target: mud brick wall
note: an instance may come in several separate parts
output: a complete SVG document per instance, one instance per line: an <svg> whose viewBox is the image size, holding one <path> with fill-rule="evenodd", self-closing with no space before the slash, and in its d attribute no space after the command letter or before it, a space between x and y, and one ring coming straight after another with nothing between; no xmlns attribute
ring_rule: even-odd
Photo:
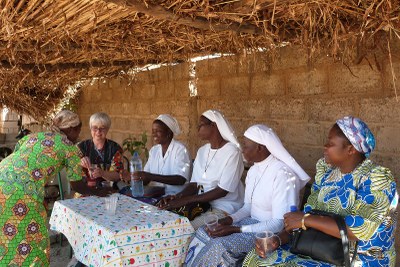
<svg viewBox="0 0 400 267"><path fill-rule="evenodd" d="M316 162L323 154L323 146L329 129L338 118L347 115L358 116L368 123L377 140L377 146L371 158L378 163L390 168L398 179L400 175L400 162L398 158L400 151L400 100L397 99L389 59L382 55L371 56L369 61L363 60L360 64L345 66L327 57L318 59L312 66L308 63L305 51L290 46L280 50L278 59L271 64L269 59L259 55L252 55L245 57L229 57L199 61L195 63L195 77L189 77L189 63L155 69L137 74L133 81L122 79L99 80L84 88L79 99L79 112L84 122L82 137L89 138L88 119L93 112L103 111L109 113L113 122L109 137L119 143L130 134L137 136L145 131L150 135L152 122L160 113L170 113L179 120L183 133L178 139L187 144L194 159L196 151L201 144L197 137L198 116L204 111L211 108L220 109L231 122L240 138L247 127L256 123L265 123L276 131L287 148L310 175L314 175ZM400 47L398 43L392 47L392 61L394 73L400 78ZM189 81L195 81L197 89L197 96L189 96ZM397 94L400 94L400 81L397 79ZM149 139L148 146L152 145L153 140ZM397 263L400 267L400 256Z"/></svg>

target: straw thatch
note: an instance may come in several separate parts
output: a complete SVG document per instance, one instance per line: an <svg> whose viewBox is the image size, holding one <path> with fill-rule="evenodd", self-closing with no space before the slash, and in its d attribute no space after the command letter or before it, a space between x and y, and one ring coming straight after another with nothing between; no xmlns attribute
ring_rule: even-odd
<svg viewBox="0 0 400 267"><path fill-rule="evenodd" d="M11 108L37 117L46 114L64 96L67 86L79 80L97 76L118 75L121 70L153 63L180 62L194 56L216 53L242 53L261 48L270 51L284 42L303 46L307 48L311 57L315 52L325 51L338 59L345 60L350 59L359 61L372 49L376 49L379 41L385 43L391 38L400 38L400 0L394 0L231 0L103 0L0 0L0 94L1 104Z"/></svg>

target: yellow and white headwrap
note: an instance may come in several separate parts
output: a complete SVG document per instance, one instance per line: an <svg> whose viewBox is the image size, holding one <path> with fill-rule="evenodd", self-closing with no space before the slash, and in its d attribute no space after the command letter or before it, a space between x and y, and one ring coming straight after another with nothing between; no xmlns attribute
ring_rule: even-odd
<svg viewBox="0 0 400 267"><path fill-rule="evenodd" d="M54 117L52 121L53 125L52 126L52 130L56 132L60 132L61 129L65 129L78 126L81 122L78 115L75 113L69 110L62 110Z"/></svg>

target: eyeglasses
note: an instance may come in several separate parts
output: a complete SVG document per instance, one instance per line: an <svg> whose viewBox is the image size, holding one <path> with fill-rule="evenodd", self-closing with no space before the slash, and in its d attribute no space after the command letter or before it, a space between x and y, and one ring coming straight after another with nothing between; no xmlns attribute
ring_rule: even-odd
<svg viewBox="0 0 400 267"><path fill-rule="evenodd" d="M95 132L101 132L103 133L107 131L109 129L105 127L98 128L100 127L93 126L92 128L91 126L91 130Z"/></svg>

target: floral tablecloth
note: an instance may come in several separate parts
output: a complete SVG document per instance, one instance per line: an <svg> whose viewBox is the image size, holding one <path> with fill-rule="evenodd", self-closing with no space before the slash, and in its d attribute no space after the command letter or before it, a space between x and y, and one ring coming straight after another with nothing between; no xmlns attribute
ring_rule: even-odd
<svg viewBox="0 0 400 267"><path fill-rule="evenodd" d="M99 266L153 266L174 267L181 266L185 258L190 239L194 231L188 219L167 211L159 210L155 207L126 196L120 194L115 215L109 215L104 212L104 198L96 197L90 197L57 201L54 206L50 220L51 229L62 233L66 236L74 250L75 256L78 260L90 267Z"/></svg>

